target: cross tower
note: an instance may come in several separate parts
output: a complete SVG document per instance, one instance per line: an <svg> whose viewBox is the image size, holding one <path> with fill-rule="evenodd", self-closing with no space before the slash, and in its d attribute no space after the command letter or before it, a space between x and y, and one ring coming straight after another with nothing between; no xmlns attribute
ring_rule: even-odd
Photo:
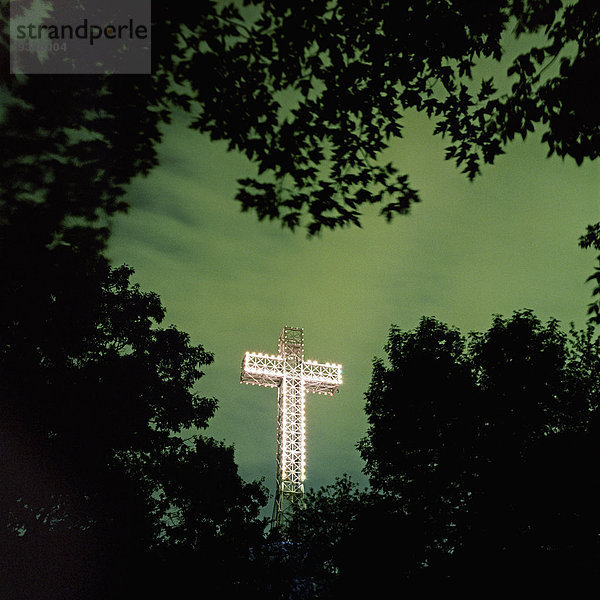
<svg viewBox="0 0 600 600"><path fill-rule="evenodd" d="M294 505L301 502L303 497L306 462L305 455L305 392L333 395L342 383L342 365L327 363L323 364L304 359L303 328L284 327L279 338L278 355L246 352L242 364L241 383L278 388L277 487L273 511L272 526L279 528L286 522Z"/></svg>

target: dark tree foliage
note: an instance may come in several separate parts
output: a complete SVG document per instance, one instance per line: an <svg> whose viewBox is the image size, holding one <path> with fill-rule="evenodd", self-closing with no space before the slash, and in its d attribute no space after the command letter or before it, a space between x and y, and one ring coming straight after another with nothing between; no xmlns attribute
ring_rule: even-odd
<svg viewBox="0 0 600 600"><path fill-rule="evenodd" d="M581 162L599 153L598 92L594 80L600 55L598 40L599 18L594 0L579 0L564 6L560 0L434 0L409 2L341 0L326 3L244 0L243 5L206 0L193 4L181 1L154 4L152 39L153 72L151 76L32 76L24 81L8 75L8 38L1 43L2 82L14 99L2 128L3 146L0 163L1 192L24 203L44 195L58 220L66 213L91 217L124 209L124 185L136 174L147 173L156 163L155 145L160 141L160 124L169 121L173 106L190 113L192 127L246 154L258 167L259 176L241 181L238 197L243 210L254 210L259 218L277 219L290 228L305 225L310 233L359 222L362 209L378 203L385 218L404 212L420 197L398 165L383 162L382 155L392 139L402 137L402 119L408 110L423 112L435 121L435 132L448 138L447 156L471 178L476 177L482 163L492 163L514 136L525 137L537 127L550 152ZM527 37L528 50L513 59L504 77L474 76L474 68L483 61L494 63L508 56L513 38ZM2 18L8 21L8 5L3 6Z"/></svg>
<svg viewBox="0 0 600 600"><path fill-rule="evenodd" d="M377 597L397 593L401 593L418 589L418 594L425 594L437 588L434 574L429 570L426 577L422 576L422 564L431 557L423 527L418 520L403 513L393 497L387 497L371 489L362 489L346 475L318 490L309 490L305 495L305 506L296 511L286 531L289 541L286 559L291 563L296 580L311 586L312 594L307 597L323 599Z"/></svg>
<svg viewBox="0 0 600 600"><path fill-rule="evenodd" d="M45 225L46 233L59 240L73 228L83 236L82 224L87 224L85 231L88 241L102 248L108 236L106 217L128 208L123 198L126 184L135 176L147 174L157 163L156 146L161 138L159 125L170 120L170 108L167 95L170 56L175 43L175 32L167 26L159 28L153 33L153 75L106 76L92 75L50 75L19 77L9 75L8 63L9 59L8 37L9 3L2 3L0 16L5 27L0 35L0 88L4 114L0 121L0 223L10 224L27 210L37 212L32 216ZM158 19L164 17L157 5L153 11Z"/></svg>
<svg viewBox="0 0 600 600"><path fill-rule="evenodd" d="M345 474L332 484L317 490L311 489L306 493L304 507L296 510L285 532L288 542L286 557L289 564L288 579L302 584L311 590L310 598L351 598L376 597L390 594L390 581L394 579L394 592L401 591L406 580L418 575L416 567L425 557L423 532L414 526L415 521L401 514L396 505L372 490L362 489Z"/></svg>
<svg viewBox="0 0 600 600"><path fill-rule="evenodd" d="M333 484L316 491L312 489L305 494L305 501L302 510L296 511L285 532L286 537L290 540L289 555L294 567L293 573L297 579L310 582L316 597L321 597L335 581L340 561L333 558L340 554L341 548L351 534L358 514L369 504L367 492L361 492L353 481L346 475L337 479Z"/></svg>
<svg viewBox="0 0 600 600"><path fill-rule="evenodd" d="M255 8L242 13L232 6L223 8L221 26L215 31L197 28L185 33L189 53L174 65L178 79L189 82L196 116L193 126L225 141L258 163L260 177L242 180L238 197L244 210L254 209L260 218L278 219L291 229L304 223L312 234L322 228L360 223L361 207L379 202L386 217L405 212L419 197L397 165L382 162L382 154L392 138L402 137L402 117L409 109L423 112L436 121L436 132L449 138L447 154L472 179L479 171L482 163L492 163L514 136L525 137L538 126L551 153L573 157L578 163L599 153L598 93L592 81L600 53L597 34L600 24L595 2L582 0L563 7L560 0L460 0L407 2L338 0L332 2L244 1ZM515 58L499 82L488 76L475 81L472 70L481 60L500 61L505 55L511 38L532 35L528 50Z"/></svg>
<svg viewBox="0 0 600 600"><path fill-rule="evenodd" d="M393 326L386 347L387 361L376 360L365 403L370 428L359 446L372 489L361 493L348 479L308 495L306 508L298 512L287 533L298 543L297 554L316 564L319 598L339 598L393 588L399 592L420 593L437 588L489 595L499 589L542 591L548 585L596 583L600 576L600 522L596 508L600 499L600 481L594 463L598 450L598 394L600 383L599 341L591 329L564 334L553 319L544 324L529 311L519 311L509 318L495 317L489 330L464 336L433 318L423 318L414 331L403 331Z"/></svg>
<svg viewBox="0 0 600 600"><path fill-rule="evenodd" d="M595 268L593 273L588 277L587 282L592 281L595 285L591 295L595 298L589 305L588 308L589 321L596 325L600 325L600 253L597 257L598 264ZM600 252L600 223L596 223L588 226L585 234L579 239L579 244L582 249L593 248Z"/></svg>
<svg viewBox="0 0 600 600"><path fill-rule="evenodd" d="M0 271L3 283L0 305L0 442L2 457L0 479L0 597L23 599L159 597L197 593L199 577L207 594L229 593L259 585L249 567L255 564L264 524L256 517L266 498L261 484L243 482L237 472L232 449L200 434L216 409L216 400L199 396L193 388L213 356L175 328L158 328L165 312L158 297L130 284L131 268L111 269L102 254L109 232L107 217L127 208L123 198L128 181L155 166L160 124L169 120L172 55L183 21L210 18L215 9L207 2L205 15L181 2L171 7L154 6L153 76L8 76L7 30L2 28L0 50L3 114L0 118ZM3 23L8 22L8 2L1 5Z"/></svg>
<svg viewBox="0 0 600 600"><path fill-rule="evenodd" d="M258 165L258 177L239 182L241 208L310 232L359 222L364 205L381 204L384 217L406 212L420 198L398 166L380 160L392 139L402 137L402 115L410 109L425 112L449 141L447 155L472 179L483 162L492 163L510 140L539 128L550 151L580 161L598 155L597 89L593 82L598 60L598 13L591 0L580 0L563 8L559 0L362 2L347 0L330 2L244 1L242 8L220 1L153 3L152 76L9 76L7 28L0 30L0 84L5 112L0 121L0 271L4 280L0 306L0 415L2 419L2 597L117 597L131 583L139 595L186 593L199 585L192 574L201 566L202 584L212 594L254 587L281 555L276 552L265 567L257 543L256 511L264 498L260 486L240 481L229 448L197 434L185 443L177 433L190 427L203 428L215 409L215 402L190 391L212 357L178 330L153 327L164 315L159 299L130 285L128 268L111 270L101 255L109 233L107 217L127 208L123 195L131 179L156 167L156 145L174 107L189 112L193 128L242 152ZM370 566L395 567L378 556L373 531L384 527L413 543L403 547L402 578L413 582L436 564L441 574L452 549L454 566L476 560L482 574L520 556L541 568L555 563L589 572L597 556L591 507L596 500L595 480L582 481L593 446L595 406L589 401L597 387L596 343L588 332L561 346L559 330L524 313L510 321L497 320L489 333L466 342L459 334L433 321L411 341L399 330L390 338L390 358L397 355L399 371L377 362L370 393L372 428L361 446L374 487L394 500L383 508L366 496L360 518L347 517L355 526L335 540L337 562L299 580L358 588L360 543L367 541ZM535 35L528 51L514 60L504 81L471 78L479 60L499 61L505 54L504 35ZM580 494L573 497L553 485L556 471ZM531 491L528 502L511 502L510 489ZM493 329L503 363L494 371ZM529 556L515 551L525 530ZM405 437L385 428L384 412ZM9 4L0 5L2 24L8 23ZM544 381L538 361L553 375ZM510 378L528 375L522 388ZM542 502L539 490L552 495L552 502ZM505 495L486 493L488 483ZM319 557L332 549L322 541ZM328 502L326 493L313 510Z"/></svg>
<svg viewBox="0 0 600 600"><path fill-rule="evenodd" d="M10 279L3 298L0 352L0 438L2 495L0 499L1 591L2 598L116 598L128 596L134 588L145 597L175 589L186 593L195 587L189 577L175 578L184 563L202 576L206 590L234 589L249 577L250 549L263 535L257 512L266 500L261 484L242 482L233 459L233 450L196 432L183 441L182 432L205 429L216 408L216 400L202 397L192 389L214 358L200 346L190 345L189 336L173 327L158 328L165 312L156 294L143 292L129 281L132 271L129 267L110 269L105 262L63 243L32 257L1 252L3 273L12 267L23 277ZM35 274L23 272L26 266L37 266Z"/></svg>
<svg viewBox="0 0 600 600"><path fill-rule="evenodd" d="M414 333L393 329L386 349L391 365L376 362L366 407L370 428L360 447L373 487L398 499L404 512L422 521L431 549L453 555L451 575L458 578L457 570L462 558L466 577L473 572L496 578L506 569L516 579L521 571L533 581L538 573L562 561L564 577L578 559L583 572L598 558L597 520L587 503L598 499L598 478L586 468L592 458L597 416L597 394L599 379L598 342L589 331L564 335L554 320L543 325L531 312L523 311L506 320L497 316L487 333L470 335L468 344L458 332L430 319L423 319ZM587 491L585 500L570 492L583 486ZM586 574L596 577L596 568Z"/></svg>

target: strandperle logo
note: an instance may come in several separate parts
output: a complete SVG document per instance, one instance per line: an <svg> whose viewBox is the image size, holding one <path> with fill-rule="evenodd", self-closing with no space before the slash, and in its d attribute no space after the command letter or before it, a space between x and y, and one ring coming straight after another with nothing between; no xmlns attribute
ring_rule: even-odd
<svg viewBox="0 0 600 600"><path fill-rule="evenodd" d="M41 40L45 39L52 40L61 40L87 39L92 46L95 41L103 38L111 40L116 39L147 39L149 34L147 26L143 24L134 25L134 20L130 18L128 23L115 25L111 24L103 26L88 23L88 19L84 18L82 24L75 26L68 24L57 25L53 24L40 24L16 25L17 40Z"/></svg>
<svg viewBox="0 0 600 600"><path fill-rule="evenodd" d="M12 74L146 74L151 72L151 0L58 0L10 0L10 66Z"/></svg>

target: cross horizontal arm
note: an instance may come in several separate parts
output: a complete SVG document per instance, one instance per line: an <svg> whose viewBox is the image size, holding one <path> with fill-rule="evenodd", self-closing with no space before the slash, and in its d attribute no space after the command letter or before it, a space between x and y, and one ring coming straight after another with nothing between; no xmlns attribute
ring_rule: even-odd
<svg viewBox="0 0 600 600"><path fill-rule="evenodd" d="M312 361L305 361L303 367L303 379L306 391L315 393L326 394L334 394L342 383L342 365L327 363L323 364Z"/></svg>
<svg viewBox="0 0 600 600"><path fill-rule="evenodd" d="M282 356L267 355L260 353L246 352L242 363L241 382L249 384L271 387L277 387L280 383L283 377L284 371L284 361Z"/></svg>

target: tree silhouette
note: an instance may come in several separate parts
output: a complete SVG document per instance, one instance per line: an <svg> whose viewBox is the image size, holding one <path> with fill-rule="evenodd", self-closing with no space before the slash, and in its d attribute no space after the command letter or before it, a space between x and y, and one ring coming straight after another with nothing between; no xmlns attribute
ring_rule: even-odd
<svg viewBox="0 0 600 600"><path fill-rule="evenodd" d="M156 163L155 146L161 139L160 124L169 121L173 107L189 112L192 127L244 153L258 166L259 176L241 180L237 197L244 210L254 210L259 218L278 219L286 227L306 226L309 232L360 223L362 207L378 203L385 218L407 211L420 197L398 165L381 161L392 139L402 138L402 117L409 111L423 112L435 121L435 132L449 139L446 156L473 179L483 163L493 163L509 141L538 129L550 153L573 157L578 164L599 154L597 93L593 80L600 54L597 38L598 15L592 0L580 0L564 6L560 0L530 0L419 2L396 3L384 0L366 4L349 0L338 0L321 5L249 0L240 5L208 2L193 10L182 1L153 7L152 76L30 77L23 82L3 73L3 82L13 98L1 132L6 141L0 166L5 192L15 199L31 199L32 180L52 203L87 216L124 209L123 187L133 175L148 172ZM505 76L477 75L477 65L496 65L503 59L510 61ZM526 51L512 58L509 41L518 37L527 41ZM8 40L4 36L4 64L8 63ZM1 16L8 21L7 6ZM78 192L86 188L85 201Z"/></svg>
<svg viewBox="0 0 600 600"><path fill-rule="evenodd" d="M206 592L223 593L251 585L252 547L260 548L263 524L257 512L267 499L260 483L243 483L237 472L232 449L194 432L205 428L217 405L216 400L199 396L193 388L213 356L175 328L159 329L165 312L156 294L142 292L130 282L131 268L111 269L102 254L109 232L107 217L127 208L122 198L130 179L155 167L160 123L169 121L168 67L185 7L181 2L177 14L156 7L155 18L165 22L153 38L155 64L152 77L53 76L9 77L7 61L2 61L3 106L0 193L0 266L4 291L0 301L0 398L3 491L0 503L2 598L118 598L132 595L155 597L198 590L192 573L202 577ZM2 59L8 59L7 29L2 28ZM1 6L3 21L8 21L8 4Z"/></svg>
<svg viewBox="0 0 600 600"><path fill-rule="evenodd" d="M600 324L600 254L595 258L598 262L593 274L588 277L587 281L596 282L592 292L593 300L588 307L589 322L596 325ZM600 250L600 223L596 223L588 226L585 234L580 238L579 243L580 247L586 249L591 247L598 251Z"/></svg>
<svg viewBox="0 0 600 600"><path fill-rule="evenodd" d="M553 561L562 562L561 575L567 577L576 560L571 558L576 547L582 571L600 550L591 540L597 520L586 501L570 497L570 489L586 488L589 499L598 497L598 480L587 468L596 427L598 374L597 342L589 331L564 335L553 320L544 325L529 311L520 311L507 320L496 316L488 332L470 335L468 345L458 333L430 319L423 319L415 332L392 330L387 348L390 366L376 362L366 407L370 429L360 448L374 488L397 498L404 513L416 517L426 532L431 548L453 556L448 577L457 578L457 561L464 559L465 577L500 578L503 564L515 582L519 574L534 582L536 565L547 571Z"/></svg>
<svg viewBox="0 0 600 600"><path fill-rule="evenodd" d="M494 589L544 590L548 586L591 583L598 578L600 524L595 506L600 498L600 482L593 464L597 449L599 363L598 340L591 328L564 334L553 319L544 324L530 311L517 311L509 318L495 317L489 330L464 336L433 318L424 318L412 332L392 327L386 347L387 361L375 360L365 406L370 428L359 446L372 489L362 492L346 478L307 496L307 506L297 512L288 531L305 562L314 560L320 598L342 598L352 594L384 592L391 585L399 592L478 589L481 594Z"/></svg>
<svg viewBox="0 0 600 600"><path fill-rule="evenodd" d="M101 258L84 264L78 250L61 244L45 254L46 262L38 264L40 277L33 283L29 273L22 282L12 281L9 312L3 312L2 343L0 350L0 398L3 495L0 510L4 598L119 598L133 588L148 596L171 590L189 591L194 586L188 577L176 580L172 574L185 563L204 575L207 590L235 589L247 576L251 546L260 543L263 524L258 518L259 508L267 501L260 483L244 483L238 475L232 449L192 431L205 428L217 407L216 399L202 397L192 389L213 357L200 346L191 346L189 336L173 327L157 328L165 313L158 297L130 283L131 268L110 269ZM32 303L27 285L40 287ZM192 430L185 442L180 434Z"/></svg>
<svg viewBox="0 0 600 600"><path fill-rule="evenodd" d="M212 356L177 330L151 327L164 316L159 299L130 285L128 268L111 270L101 254L109 233L107 217L127 208L124 195L129 180L157 166L156 147L173 108L189 112L194 128L246 154L258 166L259 176L241 181L238 201L261 218L279 219L288 228L306 226L309 232L359 223L364 205L381 204L384 217L406 212L419 197L397 165L381 163L382 152L402 133L401 118L409 110L421 111L437 121L436 132L449 138L447 154L472 179L483 162L492 163L510 140L538 128L549 151L581 161L598 153L597 90L592 84L598 60L598 14L592 1L532 0L366 3L341 0L320 5L274 1L194 6L182 1L153 7L153 74L149 76L9 77L7 27L0 32L0 72L5 110L0 127L0 266L5 292L0 299L0 378L3 457L2 534L5 597L118 597L130 583L147 595L195 587L188 574L202 564L206 589L220 593L242 585L257 587L256 573L263 568L256 513L264 497L260 485L240 481L229 449L200 435L183 442L177 433L189 427L203 428L217 405L189 391ZM372 483L388 504L368 501L351 529L332 544L321 542L319 557L335 549L336 569L318 567L315 579L348 590L357 583L359 544L368 543L370 564L394 568L380 556L372 532L386 525L420 552L403 551L403 577L408 584L432 575L460 580L474 563L483 578L525 561L539 572L559 566L567 573L594 574L597 527L591 510L598 493L589 463L594 447L597 380L596 344L588 331L568 342L553 323L543 327L530 313L521 313L508 321L498 318L488 333L469 339L432 320L411 335L393 329L388 350L392 366L376 363L366 405L372 428L361 447ZM472 79L479 60L499 61L505 54L503 36L535 35L528 50L513 60L503 81ZM3 23L8 22L8 4L0 6ZM568 485L579 492L574 496L560 492Z"/></svg>
<svg viewBox="0 0 600 600"><path fill-rule="evenodd" d="M254 210L260 218L278 219L291 229L304 224L311 234L324 228L360 223L362 207L378 202L386 219L406 211L420 196L394 163L383 164L382 156L391 139L402 137L402 117L411 110L425 113L436 122L435 133L448 137L447 156L471 179L478 174L482 163L491 163L517 134L524 138L537 127L550 153L572 157L578 162L599 155L598 116L591 77L600 54L597 40L598 18L593 1L582 0L563 7L560 0L513 0L477 2L454 0L447 2L360 2L340 0L320 5L277 1L253 2L252 19L231 6L223 9L220 35L197 27L185 35L189 48L200 49L174 64L178 79L190 83L195 119L192 126L242 151L259 165L259 177L242 180L238 197L244 210ZM476 65L498 63L502 58L512 61L504 76L475 75ZM513 59L506 39L527 38L528 49Z"/></svg>

